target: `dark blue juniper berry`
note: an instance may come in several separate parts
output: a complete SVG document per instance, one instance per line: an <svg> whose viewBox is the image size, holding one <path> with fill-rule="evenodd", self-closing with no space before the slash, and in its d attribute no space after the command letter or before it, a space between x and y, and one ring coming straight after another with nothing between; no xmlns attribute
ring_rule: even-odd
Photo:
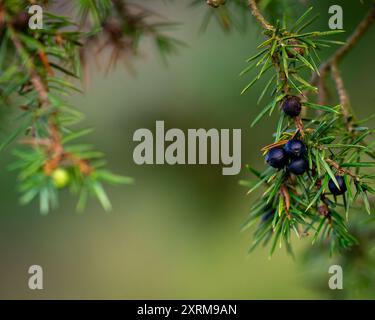
<svg viewBox="0 0 375 320"><path fill-rule="evenodd" d="M272 167L279 169L283 168L288 162L288 157L284 149L282 148L277 147L270 149L268 153L265 158L267 163Z"/></svg>
<svg viewBox="0 0 375 320"><path fill-rule="evenodd" d="M306 146L303 141L302 141L298 139L291 139L293 140L289 140L284 147L284 149L288 155L289 156L292 158L301 158L305 156L307 152L307 150Z"/></svg>
<svg viewBox="0 0 375 320"><path fill-rule="evenodd" d="M328 186L331 193L336 196L344 194L347 190L347 188L343 177L341 176L335 176L338 186L337 186L331 178L329 181Z"/></svg>
<svg viewBox="0 0 375 320"><path fill-rule="evenodd" d="M288 171L296 175L301 175L305 173L308 169L308 162L303 158L298 158L300 159L296 159L292 160L288 166Z"/></svg>
<svg viewBox="0 0 375 320"><path fill-rule="evenodd" d="M295 96L288 96L284 101L282 107L283 110L285 114L291 117L295 117L301 114L301 103L299 98Z"/></svg>

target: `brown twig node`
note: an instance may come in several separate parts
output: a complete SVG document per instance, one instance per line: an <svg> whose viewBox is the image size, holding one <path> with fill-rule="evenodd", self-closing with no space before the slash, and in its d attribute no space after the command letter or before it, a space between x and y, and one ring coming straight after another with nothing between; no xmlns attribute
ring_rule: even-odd
<svg viewBox="0 0 375 320"><path fill-rule="evenodd" d="M253 15L258 21L261 25L263 29L269 30L271 31L275 30L274 26L271 25L264 17L259 10L255 0L249 0L248 3Z"/></svg>

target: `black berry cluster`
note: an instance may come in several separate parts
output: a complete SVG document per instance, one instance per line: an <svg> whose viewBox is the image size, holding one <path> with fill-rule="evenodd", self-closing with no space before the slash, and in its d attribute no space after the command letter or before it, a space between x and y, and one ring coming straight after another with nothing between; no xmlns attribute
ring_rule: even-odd
<svg viewBox="0 0 375 320"><path fill-rule="evenodd" d="M307 151L305 144L301 140L293 139L288 141L284 147L277 147L270 149L266 157L266 161L270 166L279 169L283 169L286 165L288 171L296 175L301 175L305 173L308 169L308 163L305 158Z"/></svg>
<svg viewBox="0 0 375 320"><path fill-rule="evenodd" d="M296 175L301 175L308 171L308 162L306 159L307 150L306 146L302 140L296 139L291 139L286 143L284 147L275 147L269 150L265 158L267 163L272 167L277 169L281 169L287 166L287 171ZM347 190L346 184L344 178L341 176L335 176L338 185L331 179L329 180L328 187L330 191L334 196L343 195Z"/></svg>

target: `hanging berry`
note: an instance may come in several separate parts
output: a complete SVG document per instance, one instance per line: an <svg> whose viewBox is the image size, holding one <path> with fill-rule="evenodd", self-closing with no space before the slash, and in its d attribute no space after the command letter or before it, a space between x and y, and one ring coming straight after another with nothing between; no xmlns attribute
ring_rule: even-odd
<svg viewBox="0 0 375 320"><path fill-rule="evenodd" d="M344 178L341 176L337 176L335 177L338 184L338 187L331 178L329 181L328 186L331 193L336 196L344 194L347 190L347 189Z"/></svg>
<svg viewBox="0 0 375 320"><path fill-rule="evenodd" d="M266 157L266 162L272 167L279 169L283 168L287 163L288 161L288 157L286 153L283 148L275 147L277 148L272 148L268 153Z"/></svg>
<svg viewBox="0 0 375 320"><path fill-rule="evenodd" d="M300 158L292 161L288 166L288 171L296 175L300 175L304 174L307 171L308 167L308 163L304 158Z"/></svg>
<svg viewBox="0 0 375 320"><path fill-rule="evenodd" d="M65 169L59 168L54 171L53 172L51 176L54 184L56 188L64 188L69 183L70 179L68 172Z"/></svg>
<svg viewBox="0 0 375 320"><path fill-rule="evenodd" d="M292 158L300 158L305 156L307 151L307 149L303 141L296 139L292 139L287 142L284 148L284 149L288 155L289 156Z"/></svg>
<svg viewBox="0 0 375 320"><path fill-rule="evenodd" d="M301 107L300 98L296 96L288 96L284 101L282 107L283 110L285 114L291 117L295 117L301 114Z"/></svg>

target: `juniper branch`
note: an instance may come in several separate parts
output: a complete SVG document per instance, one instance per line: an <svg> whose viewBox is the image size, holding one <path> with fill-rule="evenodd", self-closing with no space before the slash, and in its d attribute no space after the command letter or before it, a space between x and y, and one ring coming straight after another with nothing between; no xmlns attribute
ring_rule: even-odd
<svg viewBox="0 0 375 320"><path fill-rule="evenodd" d="M326 99L327 93L324 81L319 83L318 90L303 78L301 71L308 69L320 74L311 53L323 47L319 38L340 32L340 31L307 32L301 33L301 27L297 27L312 8L302 15L290 30L279 22L274 26L270 25L258 9L256 1L249 1L250 10L268 38L258 47L261 51L247 60L251 65L240 74L244 74L255 67L260 68L260 72L245 88L242 92L247 90L270 68L274 67L275 74L270 80L263 91L262 96L276 77L275 87L271 95L275 99L266 105L253 123L257 122L267 111L271 114L276 105L280 104L283 112L280 116L275 137L275 142L261 149L267 154L266 160L270 167L259 176L260 181L248 191L252 192L263 184L267 188L262 197L252 208L249 220L253 221L265 213L254 235L254 240L251 251L263 239L265 245L273 237L270 255L274 251L275 245L279 238L285 240L289 252L289 229L294 229L298 237L302 234L298 231L301 226L307 226L303 234L307 234L310 228L316 229L312 243L318 238L328 238L331 244L331 249L336 247L340 250L349 248L358 242L351 236L347 226L337 209L337 196L347 194L342 200L347 215L351 204L360 196L366 205L367 212L371 210L368 204L367 192L374 192L365 182L370 173L361 174L358 168L371 166L375 163L360 162L363 154L372 154L371 146L366 145L364 138L372 132L368 129L363 132L351 124L353 117L348 96L337 64L330 66L342 107L341 113L338 106L334 107L310 103L307 96L308 91L318 91L320 101ZM318 118L311 119L307 117L301 118L301 104L305 110L309 108L321 111ZM290 154L290 146L302 144L309 152L300 155ZM342 59L348 49L342 49L337 59ZM357 190L356 195L350 190L352 182ZM342 129L344 121L350 130ZM353 38L352 43L358 41L358 35ZM354 175L349 168L356 167ZM289 117L285 124L285 116ZM334 197L334 203L329 197Z"/></svg>
<svg viewBox="0 0 375 320"><path fill-rule="evenodd" d="M325 79L330 70L332 71L335 82L342 101L344 116L348 119L351 113L349 100L344 88L343 82L338 69L338 65L342 60L355 46L375 21L375 4L374 2L366 15L346 41L346 44L339 48L326 62L322 63L319 69L319 73L314 73L310 81L311 85L318 85L319 89L319 101L324 104L327 96L327 91L325 83Z"/></svg>
<svg viewBox="0 0 375 320"><path fill-rule="evenodd" d="M25 64L27 70L25 70L29 75L32 83L35 89L39 96L40 102L42 106L46 106L49 104L48 97L48 91L43 82L40 76L36 70L33 62L30 58ZM22 60L22 53L25 52L25 48L23 46L11 24L8 21L7 27L10 32L11 38L19 56Z"/></svg>
<svg viewBox="0 0 375 320"><path fill-rule="evenodd" d="M319 70L321 75L321 77L328 72L334 63L338 64L350 51L359 41L364 35L374 22L375 20L375 3L373 3L369 11L363 19L358 25L355 30L348 38L346 41L346 44L339 48L326 62L322 64ZM314 84L318 81L319 76L316 72L311 80L311 83Z"/></svg>
<svg viewBox="0 0 375 320"><path fill-rule="evenodd" d="M289 88L288 77L284 69L281 64L280 60L278 56L274 54L272 57L272 62L277 73L280 81L282 82L282 91L286 96L289 92ZM275 31L275 27L268 22L267 21L260 11L255 0L249 0L248 3L252 14L256 19L260 25L264 30ZM301 121L301 117L295 117L294 120L297 129L303 137L304 135L303 122ZM274 35L268 35L270 38ZM287 33L285 31L285 36Z"/></svg>
<svg viewBox="0 0 375 320"><path fill-rule="evenodd" d="M64 149L61 143L61 137L58 129L56 125L58 113L50 113L48 123L50 136L47 140L49 141L47 151L52 152L52 158L45 162L44 169L47 175L49 175L57 168L63 157L68 158L78 165L82 172L86 174L90 173L92 169L90 167L87 161L85 161L76 156L64 151ZM46 108L50 105L48 94L48 88L35 68L34 63L30 57L28 61L25 62L26 69L25 71L29 74L30 80L39 97L41 107ZM26 51L11 24L7 23L8 30L10 31L11 38L20 58L22 58L22 53ZM34 138L35 142L31 145L38 146L39 144L39 139ZM44 145L46 140L42 140L42 145Z"/></svg>
<svg viewBox="0 0 375 320"><path fill-rule="evenodd" d="M272 31L275 30L275 27L268 22L262 14L259 9L255 0L248 0L248 3L252 12L252 15L257 19L259 23L263 28L263 29Z"/></svg>
<svg viewBox="0 0 375 320"><path fill-rule="evenodd" d="M39 196L41 213L46 213L57 206L58 190L66 187L80 196L76 210L83 210L89 195L96 197L106 210L111 210L111 205L102 185L103 181L113 184L131 183L131 179L115 175L106 169L103 154L92 149L90 145L77 144L73 145L69 142L88 133L89 129L73 130L69 126L81 120L81 113L62 98L72 91L82 92L69 79L79 78L82 59L79 55L79 50L87 35L68 17L44 12L44 29L32 31L28 28L28 14L24 11L28 2L0 2L0 43L1 47L0 80L1 102L10 105L21 103L21 113L16 119L22 119L15 129L1 144L1 150L23 133L27 137L20 139L21 144L30 146L14 152L17 158L11 168L19 170L19 188L22 193L21 203L26 204ZM88 10L94 10L93 16L99 18L94 25L88 24L91 29L89 35L100 33L102 18L107 16L102 12L114 8L109 6L110 1L96 1L79 4L83 9L80 13L83 17ZM129 37L138 39L137 24ZM54 70L58 71L58 76L54 75ZM51 3L45 0L45 5ZM154 29L159 28L156 23Z"/></svg>

